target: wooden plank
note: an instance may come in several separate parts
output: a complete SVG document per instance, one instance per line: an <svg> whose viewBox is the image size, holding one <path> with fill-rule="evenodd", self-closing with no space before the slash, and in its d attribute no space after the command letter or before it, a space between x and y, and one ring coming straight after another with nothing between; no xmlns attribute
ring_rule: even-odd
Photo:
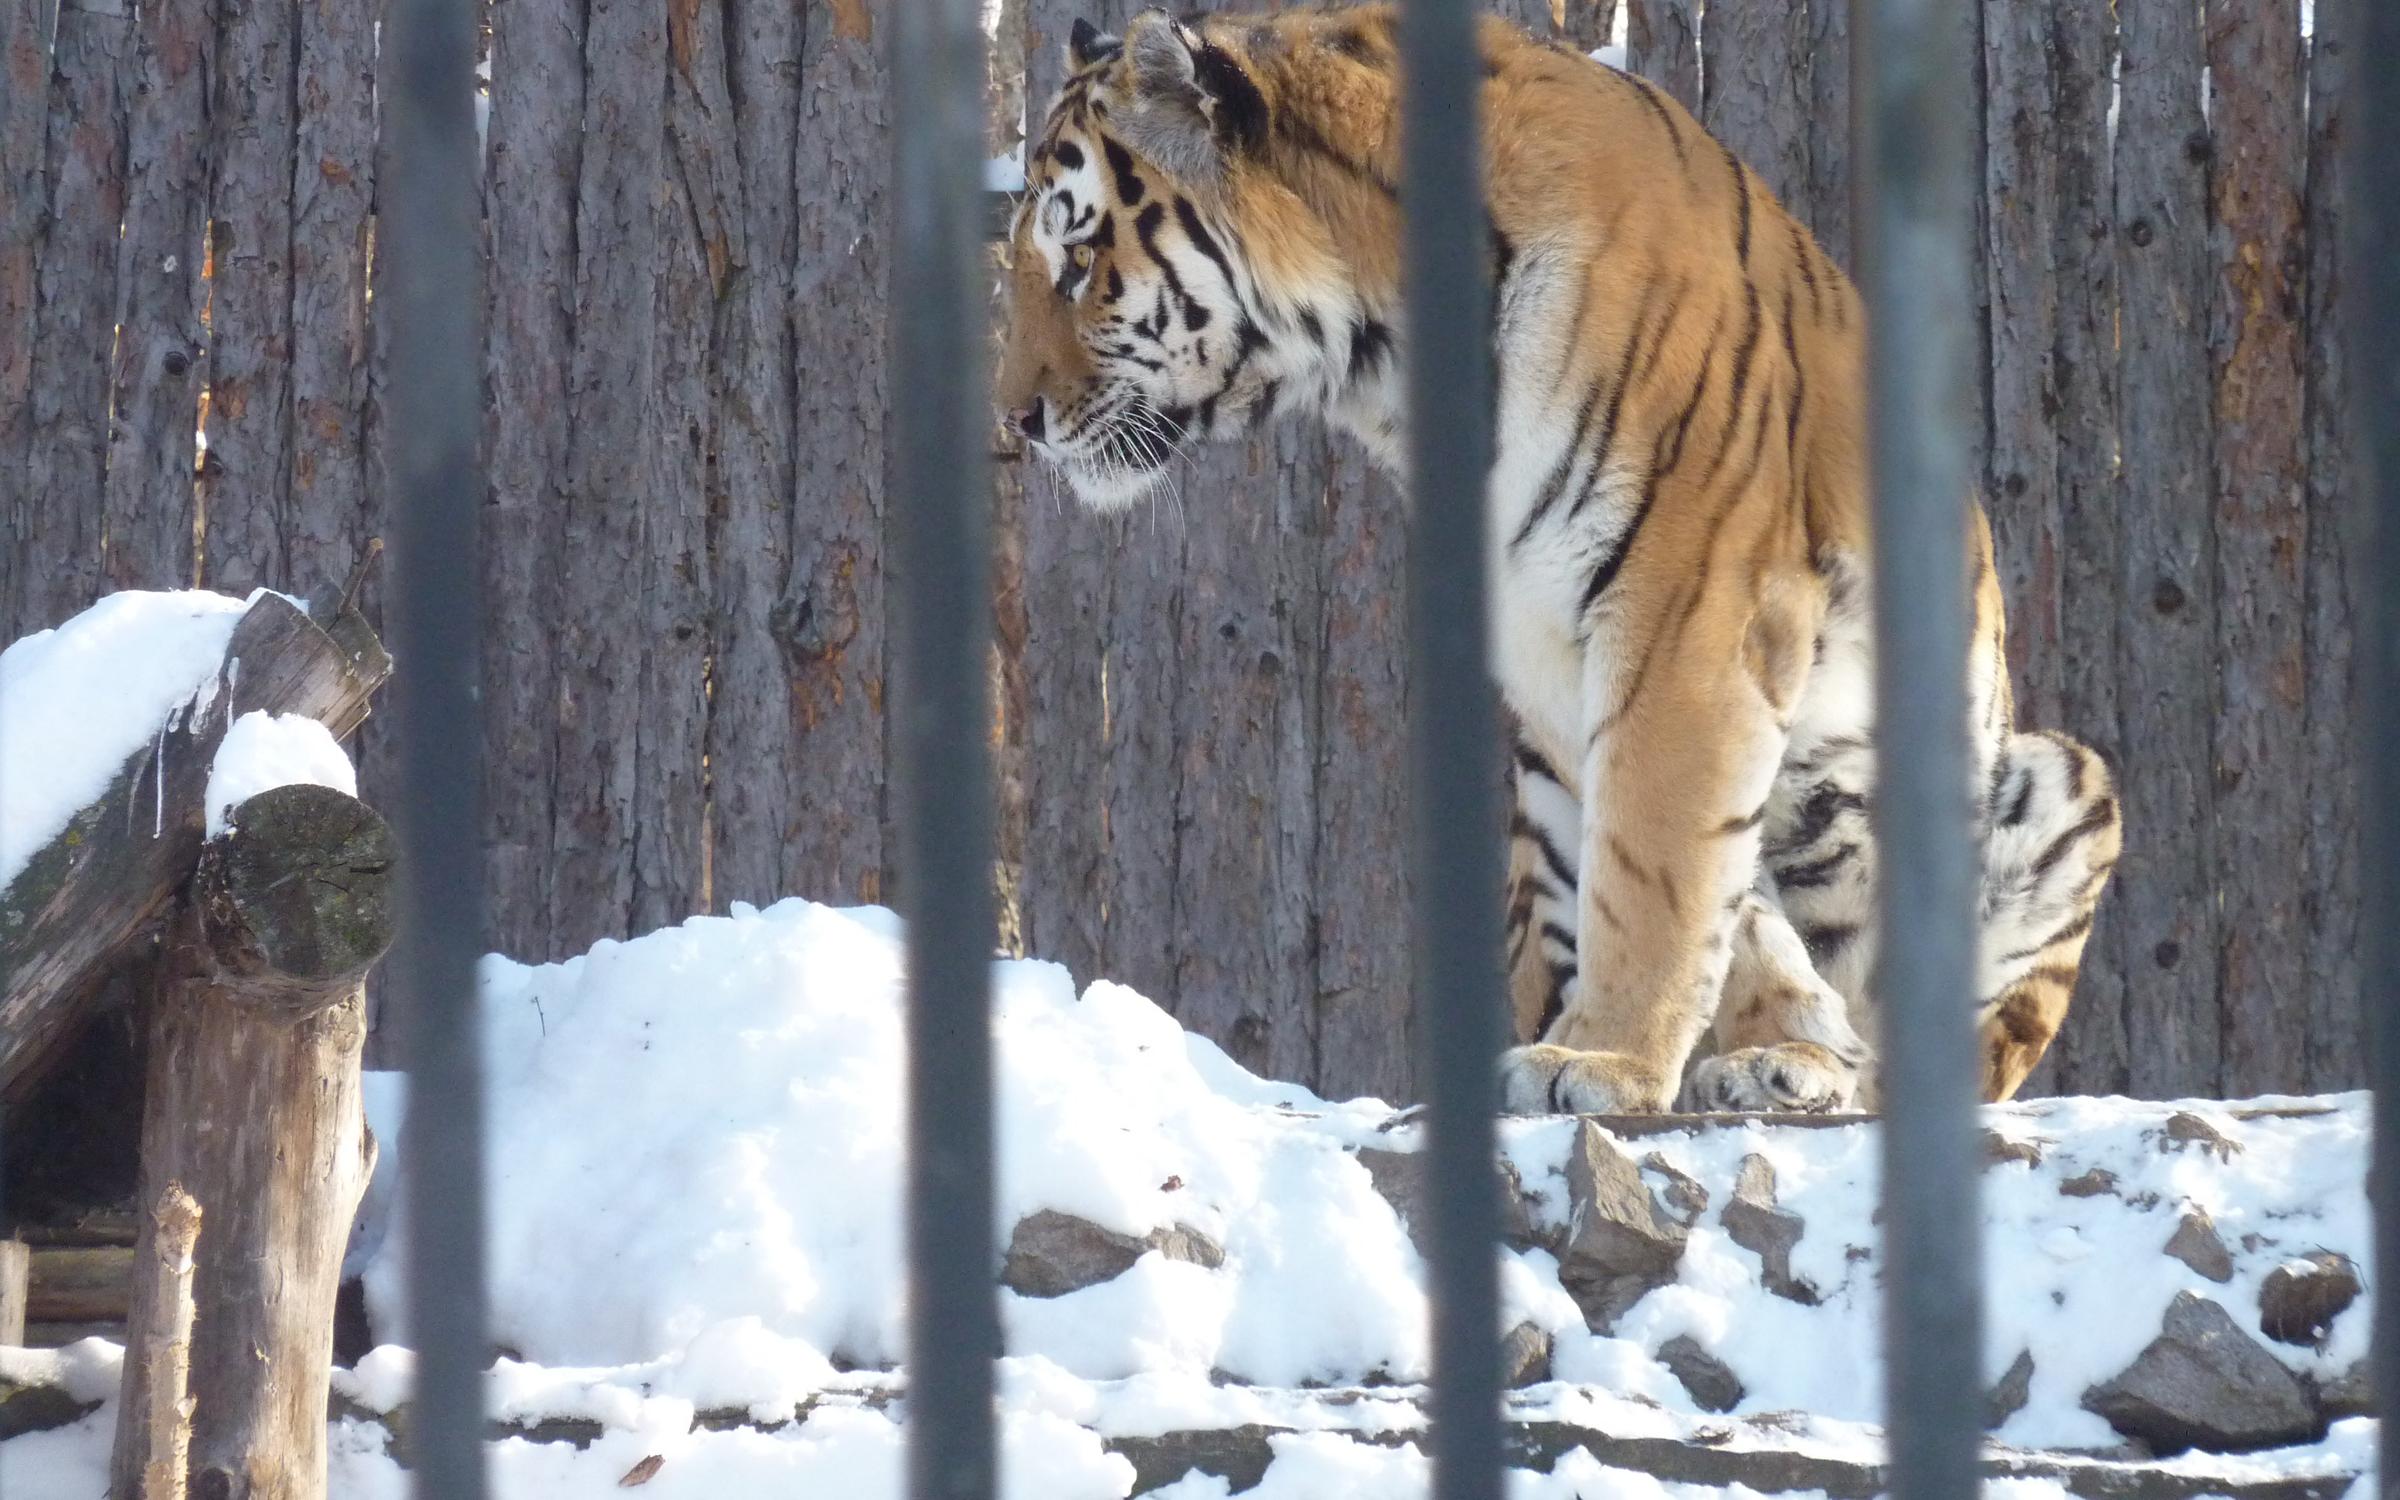
<svg viewBox="0 0 2400 1500"><path fill-rule="evenodd" d="M885 716L888 663L885 574L886 412L897 396L888 390L888 266L894 253L889 195L888 68L875 8L847 0L811 0L805 21L794 226L798 265L807 269L792 298L793 354L800 394L795 415L790 523L790 575L777 629L790 681L787 700L794 727L795 818L784 857L786 870L824 900L886 900L889 811L885 804Z"/></svg>
<svg viewBox="0 0 2400 1500"><path fill-rule="evenodd" d="M1805 219L1827 254L1846 269L1855 270L1853 225L1854 185L1851 174L1851 43L1849 35L1849 6L1845 0L1810 0L1806 36L1808 171Z"/></svg>
<svg viewBox="0 0 2400 1500"><path fill-rule="evenodd" d="M570 447L578 187L582 165L584 0L512 0L491 10L493 70L486 191L487 373L491 414L487 463L489 499L483 518L485 630L483 680L489 938L501 949L529 961L567 955L551 933L553 812L560 730L563 596L561 578L571 487L566 478Z"/></svg>
<svg viewBox="0 0 2400 1500"><path fill-rule="evenodd" d="M0 0L0 151L0 633L15 639L31 611L20 607L18 556L31 515L31 486L28 459L32 425L31 398L34 378L38 248L46 202L46 120L56 13L55 0Z"/></svg>
<svg viewBox="0 0 2400 1500"><path fill-rule="evenodd" d="M210 370L205 430L208 447L200 469L203 571L209 585L238 595L256 587L298 588L290 568L292 450L292 212L296 135L295 81L299 46L296 0L254 0L224 7L208 119L210 161Z"/></svg>
<svg viewBox="0 0 2400 1500"><path fill-rule="evenodd" d="M2213 545L2218 595L2215 843L2220 895L2219 1001L2224 1025L2222 1088L2238 1094L2301 1087L2306 1054L2308 934L2292 857L2306 846L2309 796L2307 740L2293 729L2306 721L2305 568L2308 551L2302 361L2305 253L2301 237L2306 138L2297 0L2242 0L2214 7L2207 23L2214 150L2209 165L2215 299L2209 328L2214 420Z"/></svg>
<svg viewBox="0 0 2400 1500"><path fill-rule="evenodd" d="M1711 0L1706 9L1701 120L1711 133L1746 164L1790 211L1807 222L1811 209L1809 45L1812 29L1810 0ZM1707 170L1707 163L1695 163L1693 170Z"/></svg>
<svg viewBox="0 0 2400 1500"><path fill-rule="evenodd" d="M2059 553L2058 717L2050 722L2090 744L2121 772L2128 767L2119 706L2120 519L2117 513L2117 242L2113 231L2114 173L2107 133L2117 41L2115 20L2106 8L2066 5L2057 10L2049 29L2051 138L2056 152L2054 246L2055 349L2051 369L2058 415L2054 453ZM2044 1064L2022 1093L2120 1093L2130 1086L2126 1006L2129 972L2120 887L2104 896L2093 935L2087 944L2074 1002Z"/></svg>
<svg viewBox="0 0 2400 1500"><path fill-rule="evenodd" d="M639 933L681 920L704 907L704 766L713 578L709 567L707 474L714 435L712 344L719 302L732 273L733 239L741 211L723 6L674 3L666 9L669 51L666 179L654 200L659 267L651 482L643 499L645 533L639 613L643 634L641 713L636 729L630 930Z"/></svg>
<svg viewBox="0 0 2400 1500"><path fill-rule="evenodd" d="M110 588L182 588L195 582L195 433L208 360L203 271L206 259L208 103L216 41L216 0L159 0L140 6L129 129L127 188L119 263L118 343L113 385L114 411L102 508L104 582Z"/></svg>
<svg viewBox="0 0 2400 1500"><path fill-rule="evenodd" d="M1111 853L1111 666L1113 525L1087 515L1055 475L1036 465L1024 471L1023 542L1025 798L1026 820L1020 894L1028 953L1066 965L1080 982L1111 976L1105 940L1120 866ZM1072 22L1080 16L1102 26L1121 25L1132 9L1120 0L1096 9L1072 0L1026 0L1025 91L1030 135L1037 137L1064 73L1064 54Z"/></svg>
<svg viewBox="0 0 2400 1500"><path fill-rule="evenodd" d="M374 8L331 0L297 0L296 48L297 109L290 194L291 474L283 539L286 586L306 593L340 585L352 575L367 539L381 531L381 519L370 505L365 439L370 351L367 296L376 145Z"/></svg>
<svg viewBox="0 0 2400 1500"><path fill-rule="evenodd" d="M1988 304L1985 385L1987 435L1981 489L1991 516L2009 623L2009 657L2021 723L2058 724L2062 669L2061 570L2064 551L2058 489L2059 425L2066 412L2058 396L2055 363L2059 334L2059 276L2054 266L2061 239L2060 134L2069 124L2058 116L2049 40L2053 18L2028 7L1981 6L1985 126L1981 255L1984 291Z"/></svg>
<svg viewBox="0 0 2400 1500"><path fill-rule="evenodd" d="M645 614L626 603L646 574L648 492L657 474L652 449L661 435L650 410L658 387L658 287L661 261L656 208L664 168L667 41L663 9L634 0L590 0L587 20L582 150L575 237L575 348L571 359L564 535L559 559L558 742L546 942L553 953L577 953L601 937L626 936L633 907L638 763L637 727L644 713Z"/></svg>
<svg viewBox="0 0 2400 1500"><path fill-rule="evenodd" d="M2359 514L2347 501L2342 431L2348 394L2343 327L2340 321L2342 213L2339 166L2349 90L2348 48L2356 26L2352 0L2318 0L2308 64L2308 175L2303 234L2306 256L2307 545L2303 658L2306 662L2307 829L2302 904L2309 926L2305 1076L2299 1086L2318 1092L2366 1087L2365 1017L2359 1002L2358 806L2352 697L2353 620L2350 591L2350 549Z"/></svg>
<svg viewBox="0 0 2400 1500"><path fill-rule="evenodd" d="M1655 83L1696 113L1701 107L1700 29L1698 0L1626 0L1628 66L1632 72Z"/></svg>
<svg viewBox="0 0 2400 1500"><path fill-rule="evenodd" d="M2127 1088L2138 1094L2216 1093L2221 1076L2216 964L2220 943L2214 806L2217 790L2209 723L2216 701L2216 580L2208 562L2213 422L2208 391L2193 373L2209 368L2208 319L2216 279L2208 242L2207 165L2188 148L2206 135L2199 96L2203 49L2197 10L2172 4L2127 6L2121 14L2121 105L2113 162L2122 340L2118 355L2122 464L2115 499L2119 538L2117 661L2123 717L2120 743L2141 753L2139 772L2120 778L2127 841L2110 894L2129 952L2126 1030L2140 1041L2127 1060Z"/></svg>
<svg viewBox="0 0 2400 1500"><path fill-rule="evenodd" d="M1221 1043L1236 1060L1268 1077L1316 1080L1314 913L1322 876L1316 860L1316 671L1322 660L1318 598L1327 441L1320 431L1294 423L1238 446L1212 450L1161 527L1184 532L1178 639L1170 644L1181 669L1168 680L1184 701L1177 762L1174 1006L1184 1022Z"/></svg>
<svg viewBox="0 0 2400 1500"><path fill-rule="evenodd" d="M1317 703L1318 953L1315 1002L1319 1088L1330 1097L1371 1095L1397 1101L1417 1098L1411 946L1400 939L1410 919L1405 711L1408 685L1405 596L1408 540L1403 496L1352 447L1343 444L1324 492Z"/></svg>
<svg viewBox="0 0 2400 1500"><path fill-rule="evenodd" d="M119 0L77 0L60 6L50 80L46 152L47 220L39 251L29 442L16 557L19 633L60 623L92 601L99 591L99 495L106 461L110 365L115 317L118 224L124 207L123 73L132 44L130 8Z"/></svg>
<svg viewBox="0 0 2400 1500"><path fill-rule="evenodd" d="M1620 0L1554 0L1554 29L1557 35L1580 51L1590 53L1609 44L1614 33Z"/></svg>
<svg viewBox="0 0 2400 1500"><path fill-rule="evenodd" d="M788 620L796 411L792 305L796 277L797 159L803 13L791 4L740 3L731 8L733 116L740 151L742 212L732 244L732 272L716 349L715 419L718 491L713 498L716 613L711 711L708 726L713 904L817 893L817 874L786 865L804 811L797 795L804 765L779 622Z"/></svg>

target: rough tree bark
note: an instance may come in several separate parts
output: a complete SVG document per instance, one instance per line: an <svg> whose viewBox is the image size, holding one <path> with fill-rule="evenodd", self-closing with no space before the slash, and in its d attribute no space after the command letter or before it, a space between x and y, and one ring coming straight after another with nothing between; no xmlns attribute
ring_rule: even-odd
<svg viewBox="0 0 2400 1500"><path fill-rule="evenodd" d="M2117 513L2117 246L2113 229L2114 175L2107 134L2116 44L2116 22L2106 8L2070 6L2059 11L2049 34L2049 117L2056 154L2053 262L2056 342L2050 372L2058 411L2054 451L2059 559L2057 719L2036 721L2064 729L2094 746L2117 769L2127 767L2118 691L2121 519ZM2025 1092L2120 1092L2127 1086L2127 952L2118 893L2105 896L2062 1034ZM1993 116L1985 127L1994 137L2011 123Z"/></svg>
<svg viewBox="0 0 2400 1500"><path fill-rule="evenodd" d="M131 8L120 0L72 0L60 6L50 71L45 231L40 241L30 401L30 443L19 517L17 624L23 632L58 623L90 602L98 579L101 517L91 498L100 493L106 460L112 330L116 314L117 235L124 194L123 76L132 34Z"/></svg>
<svg viewBox="0 0 2400 1500"><path fill-rule="evenodd" d="M2306 138L2297 0L2252 0L2211 10L2207 47L2212 82L2210 184L2215 295L2209 342L2213 376L2214 504L2210 519L2217 581L2214 853L2219 879L2218 1000L2224 1028L2221 1088L2239 1095L2291 1084L2306 1053L2307 927L2294 865L2307 846L2309 779L2305 722L2308 529L2302 361L2306 261L2301 237Z"/></svg>
<svg viewBox="0 0 2400 1500"><path fill-rule="evenodd" d="M205 578L209 586L236 593L292 581L293 209L297 99L294 82L299 41L295 0L239 0L222 8L209 106L209 324L211 351L205 432L209 443L199 472Z"/></svg>
<svg viewBox="0 0 2400 1500"><path fill-rule="evenodd" d="M780 699L791 718L791 749L803 777L783 855L788 879L827 899L886 900L891 863L886 836L884 723L889 679L885 556L886 410L906 395L888 389L888 276L900 248L891 238L888 39L877 30L888 10L861 0L810 0L804 16L797 126L796 272L791 303L796 380L787 575L768 622L788 679Z"/></svg>
<svg viewBox="0 0 2400 1500"><path fill-rule="evenodd" d="M790 284L796 267L798 139L804 12L798 5L746 4L731 8L729 64L740 169L740 213L732 227L730 281L719 311L714 352L715 456L710 503L715 613L713 688L708 725L713 905L733 900L762 903L812 888L808 873L790 866L790 849L804 816L806 781L785 651L776 634L791 578L797 379Z"/></svg>
<svg viewBox="0 0 2400 1500"><path fill-rule="evenodd" d="M2209 723L2216 702L2217 594L2206 506L2213 442L2208 388L2194 373L2210 368L2207 319L2215 282L2209 248L2205 125L2199 101L2203 46L2197 9L2164 4L2130 6L2121 11L2121 113L2115 141L2115 228L2122 313L2117 357L2121 420L2121 467L2114 505L2119 533L2117 676L2122 717L2117 744L2139 750L2141 764L2121 780L2126 849L2108 897L2127 945L2127 1034L2141 1039L2126 1060L2125 1087L2137 1094L2216 1091L2221 1074L2216 972L2221 929L2216 902L2215 778Z"/></svg>
<svg viewBox="0 0 2400 1500"><path fill-rule="evenodd" d="M139 7L123 233L118 260L119 320L108 465L102 508L104 584L116 588L167 588L194 583L195 421L207 367L207 332L202 323L207 222L207 102L217 38L214 0L154 0Z"/></svg>
<svg viewBox="0 0 2400 1500"><path fill-rule="evenodd" d="M1628 65L1633 72L1657 84L1696 113L1702 105L1699 5L1696 0L1626 0L1628 23Z"/></svg>
<svg viewBox="0 0 2400 1500"><path fill-rule="evenodd" d="M570 437L570 379L575 323L576 184L581 173L582 118L562 102L582 98L585 10L582 0L514 0L491 10L493 67L485 225L487 244L488 503L483 518L484 586L494 628L484 631L486 859L490 938L502 950L530 960L560 955L549 924L553 811L561 704L561 569L570 490L565 478Z"/></svg>
<svg viewBox="0 0 2400 1500"><path fill-rule="evenodd" d="M658 302L661 256L655 207L663 173L667 63L665 11L637 0L592 0L588 10L582 103L584 136L575 226L574 293L576 344L571 363L556 668L559 709L547 939L553 954L579 952L601 937L625 937L630 919L645 641L638 592L645 578L647 489L654 480L653 448L661 436L651 411L658 385Z"/></svg>
<svg viewBox="0 0 2400 1500"><path fill-rule="evenodd" d="M194 1418L189 1459L195 1492L261 1500L310 1500L323 1494L333 1318L344 1244L373 1160L361 1102L360 1070L365 1036L364 976L392 939L387 900L394 844L384 820L355 799L326 787L285 786L262 793L235 808L231 830L206 845L178 921L165 984L153 1002L143 1146L144 1202L181 1182L206 1215L196 1263L189 1385L204 1397ZM113 1492L130 1495L153 1459L147 1423L127 1419L118 1424L111 1474ZM137 1283L127 1338L139 1349L167 1313L149 1277ZM152 1405L148 1361L127 1361L118 1411L143 1414ZM155 1260L161 1224L145 1222L138 1257Z"/></svg>
<svg viewBox="0 0 2400 1500"><path fill-rule="evenodd" d="M237 623L217 678L151 745L131 758L101 799L77 814L66 833L43 849L0 897L0 1103L15 1104L85 1017L85 1001L113 955L160 910L186 878L201 847L204 824L203 795L214 751L232 720L254 709L306 714L343 736L365 719L370 697L390 671L390 661L362 620L347 613L323 628L279 595L263 595Z"/></svg>
<svg viewBox="0 0 2400 1500"><path fill-rule="evenodd" d="M2358 952L2358 820L2354 740L2350 537L2357 535L2358 514L2343 483L2345 467L2346 340L2341 322L2343 210L2338 171L2348 92L2348 57L2356 0L2317 0L2308 75L2309 129L2305 243L2307 247L2306 393L2308 446L2308 538L2305 637L2309 819L2302 904L2313 940L2307 982L2307 1066L2302 1086L2317 1090L2352 1089L2367 1082Z"/></svg>
<svg viewBox="0 0 2400 1500"><path fill-rule="evenodd" d="M32 487L27 465L37 306L37 250L45 205L44 128L56 8L47 0L5 0L0 5L0 161L0 632L19 633L18 557L31 516Z"/></svg>

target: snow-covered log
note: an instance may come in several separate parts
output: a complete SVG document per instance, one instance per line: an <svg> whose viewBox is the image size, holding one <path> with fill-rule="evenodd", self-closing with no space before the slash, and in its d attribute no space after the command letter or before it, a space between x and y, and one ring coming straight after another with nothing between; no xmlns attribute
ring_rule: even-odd
<svg viewBox="0 0 2400 1500"><path fill-rule="evenodd" d="M97 980L115 954L159 913L192 872L206 828L205 792L216 748L233 722L252 709L307 716L343 736L367 716L371 696L390 672L390 660L364 619L345 609L322 624L283 596L261 593L235 625L216 676L120 769L104 795L87 805L0 892L0 1104L16 1105L83 1021Z"/></svg>
<svg viewBox="0 0 2400 1500"><path fill-rule="evenodd" d="M141 1201L159 1201L173 1183L188 1191L204 1217L192 1291L198 1318L189 1343L190 1390L205 1394L190 1437L194 1494L324 1495L326 1406L336 1293L347 1234L372 1165L361 1095L365 975L392 939L387 897L394 842L384 820L346 793L316 784L276 786L238 804L226 832L207 841L173 931L164 982L150 1012ZM150 1412L149 1336L169 1313L147 1277L134 1284L121 1412ZM112 1493L134 1495L151 1460L152 1423L121 1421L112 1462ZM136 1264L153 1263L163 1228L155 1219L143 1223Z"/></svg>

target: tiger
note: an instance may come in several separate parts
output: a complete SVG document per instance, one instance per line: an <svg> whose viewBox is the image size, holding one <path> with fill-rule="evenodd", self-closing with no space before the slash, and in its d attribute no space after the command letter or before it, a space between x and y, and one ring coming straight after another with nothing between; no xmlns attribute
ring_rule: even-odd
<svg viewBox="0 0 2400 1500"><path fill-rule="evenodd" d="M1500 1061L1503 1106L1518 1113L1833 1112L1876 1107L1873 581L1865 429L1865 312L1855 285L1750 168L1651 82L1487 16L1480 21L1483 199L1490 244L1494 452L1485 492L1491 668L1514 725L1505 990L1515 1039ZM1296 414L1324 420L1399 474L1405 447L1397 14L1371 5L1183 18L1146 10L1115 35L1075 22L1062 85L1026 155L1026 180L1008 232L996 419L1098 512L1149 494L1191 446ZM1967 660L1980 937L1973 995L1984 1099L2011 1097L2060 1027L2122 832L2110 772L2096 752L2062 734L2017 728L1989 519L1968 494L1972 638Z"/></svg>

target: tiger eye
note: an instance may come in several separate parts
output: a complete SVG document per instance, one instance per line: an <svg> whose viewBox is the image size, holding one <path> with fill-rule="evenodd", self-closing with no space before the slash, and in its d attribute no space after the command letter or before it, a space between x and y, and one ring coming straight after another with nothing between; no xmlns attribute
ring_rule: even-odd
<svg viewBox="0 0 2400 1500"><path fill-rule="evenodd" d="M1078 269L1089 270L1094 258L1094 252L1088 244L1076 244L1070 252L1073 263Z"/></svg>

